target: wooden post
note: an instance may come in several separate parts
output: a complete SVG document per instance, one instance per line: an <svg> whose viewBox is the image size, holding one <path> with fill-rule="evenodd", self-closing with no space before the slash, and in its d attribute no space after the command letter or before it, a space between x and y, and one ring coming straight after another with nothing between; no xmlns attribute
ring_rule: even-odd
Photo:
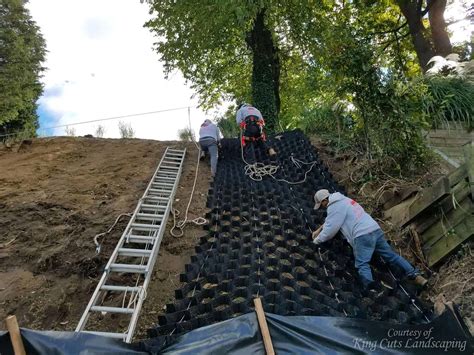
<svg viewBox="0 0 474 355"><path fill-rule="evenodd" d="M255 309L257 316L265 348L266 352L267 355L273 355L275 354L272 343L270 334L266 320L262 305L261 299L259 298L255 298L254 301Z"/></svg>
<svg viewBox="0 0 474 355"><path fill-rule="evenodd" d="M21 338L20 331L16 317L17 316L11 315L6 318L5 322L9 333L12 345L14 352L15 355L26 355L25 349Z"/></svg>
<svg viewBox="0 0 474 355"><path fill-rule="evenodd" d="M471 196L474 200L474 142L471 141L471 142L465 145L464 148L465 163L469 181L470 185Z"/></svg>

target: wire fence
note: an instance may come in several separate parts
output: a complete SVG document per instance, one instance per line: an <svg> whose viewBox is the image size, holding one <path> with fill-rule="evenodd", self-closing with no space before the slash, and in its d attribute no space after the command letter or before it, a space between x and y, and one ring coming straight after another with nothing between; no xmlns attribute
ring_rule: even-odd
<svg viewBox="0 0 474 355"><path fill-rule="evenodd" d="M123 115L110 117L91 120L75 122L71 123L51 126L45 127L40 127L36 130L38 135L44 137L49 136L45 133L50 130L61 128L69 128L75 126L94 123L99 122L135 117L150 115L160 113L175 111L183 110L187 110L188 120L190 120L190 113L191 108L195 108L198 106L185 106L181 107L171 108L146 112ZM10 138L20 137L31 131L25 130L13 132L10 133L0 134L0 140L4 140Z"/></svg>

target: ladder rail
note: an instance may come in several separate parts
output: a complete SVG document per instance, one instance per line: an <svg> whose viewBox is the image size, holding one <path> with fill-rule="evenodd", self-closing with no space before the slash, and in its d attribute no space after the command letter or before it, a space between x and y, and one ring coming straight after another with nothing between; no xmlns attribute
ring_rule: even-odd
<svg viewBox="0 0 474 355"><path fill-rule="evenodd" d="M178 150L167 147L143 195L139 200L133 214L120 238L105 267L101 277L75 330L77 332L83 331L88 332L85 328L90 315L93 309L102 309L96 303L102 291L107 291L107 289L102 289L110 275L112 271L112 265L116 263L117 259L120 255L120 249L124 249L134 225L141 208L143 201L155 197L149 194L153 188L160 180L160 173L172 174L170 172L162 169L167 169L167 163L163 163L167 158L167 154L172 154L175 159L180 155L178 169L172 173L174 181L168 197L158 198L163 201L163 205L157 206L155 211L157 218L162 217L161 221L156 226L158 228L151 228L145 236L154 242L147 241L144 249L136 249L138 250L150 250L150 255L142 256L140 265L145 265L145 271L142 272L144 268L132 267L137 264L131 264L130 270L136 269L137 272L129 271L138 274L136 287L130 287L132 293L137 291L138 299L134 302L133 314L127 307L127 311L119 310L123 307L109 307L109 309L114 310L119 313L132 313L127 331L123 333L122 341L131 342L138 321L138 317L144 301L143 290L146 291L151 280L152 271L154 267L166 226L167 219L171 211L172 202L176 193L183 168L183 164L186 153L186 148L182 150ZM142 285L138 287L138 280L143 277ZM112 337L117 338L117 333L110 333ZM107 336L108 332L97 332ZM149 249L149 244L153 244L151 250ZM170 177L166 179L169 185ZM149 226L155 226L153 223ZM122 270L119 266L118 270Z"/></svg>
<svg viewBox="0 0 474 355"><path fill-rule="evenodd" d="M149 262L150 268L147 273L142 287L146 290L148 289L148 285L151 281L152 271L158 255L160 245L166 228L165 227L160 229L159 234L156 241L153 246ZM130 323L130 327L125 342L131 342L136 326L138 322L138 317L145 299L139 294L138 301L136 307L136 311L132 316ZM165 213L167 217L171 211L172 203L171 203L174 199L177 190L179 179L176 179L173 188L173 192L170 197ZM181 176L182 170L182 163L179 170L178 176ZM184 161L184 154L183 159Z"/></svg>

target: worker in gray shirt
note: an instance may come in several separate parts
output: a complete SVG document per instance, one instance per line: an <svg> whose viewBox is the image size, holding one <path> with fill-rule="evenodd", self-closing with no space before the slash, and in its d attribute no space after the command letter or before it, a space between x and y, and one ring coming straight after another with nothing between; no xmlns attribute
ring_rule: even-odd
<svg viewBox="0 0 474 355"><path fill-rule="evenodd" d="M218 127L207 118L202 124L199 131L199 135L200 137L199 142L201 149L202 153L202 157L204 157L206 152L208 152L210 156L211 166L211 174L214 178L216 171L217 167L218 155L218 145L220 141L222 135Z"/></svg>
<svg viewBox="0 0 474 355"><path fill-rule="evenodd" d="M246 148L247 144L252 144L272 156L276 155L275 151L272 147L268 147L266 143L267 139L263 128L265 124L262 114L258 109L248 104L244 103L237 106L236 121L240 128L242 133L241 136L241 146Z"/></svg>
<svg viewBox="0 0 474 355"><path fill-rule="evenodd" d="M387 242L385 238L382 230L376 221L368 214L364 210L357 202L339 193L330 193L325 188L317 191L314 197L315 203L314 209L322 208L327 210L327 216L324 223L317 231L313 232L313 242L316 244L324 243L334 237L339 230L352 247L355 261L355 266L358 271L362 285L367 289L373 287L374 281L369 263L374 253L379 255L391 266L395 266L404 272L404 276L411 280L418 286L423 287L427 284L427 280L419 274L419 270L414 267L405 259L394 251Z"/></svg>

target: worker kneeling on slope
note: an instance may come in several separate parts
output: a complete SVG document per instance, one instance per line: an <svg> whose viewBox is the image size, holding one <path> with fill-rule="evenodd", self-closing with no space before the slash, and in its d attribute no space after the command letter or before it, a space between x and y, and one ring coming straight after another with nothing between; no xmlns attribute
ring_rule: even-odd
<svg viewBox="0 0 474 355"><path fill-rule="evenodd" d="M268 148L266 144L266 136L263 129L265 123L261 112L256 108L248 104L244 103L237 107L236 120L242 131L242 146L245 147L249 143L253 143L271 156L275 156L276 152L272 147Z"/></svg>
<svg viewBox="0 0 474 355"><path fill-rule="evenodd" d="M199 142L201 149L201 157L202 159L207 151L210 155L211 169L211 174L213 178L216 173L218 157L218 145L222 136L220 131L218 127L207 118L202 124L199 131L199 135L200 137Z"/></svg>
<svg viewBox="0 0 474 355"><path fill-rule="evenodd" d="M357 269L362 283L365 289L369 289L375 286L371 270L369 263L374 253L379 255L391 266L395 266L404 271L405 275L409 280L413 280L416 285L422 287L426 286L427 280L419 274L419 271L409 263L406 259L394 252L385 239L383 231L375 220L368 214L364 210L357 202L337 192L330 194L328 190L322 189L317 191L314 197L315 203L314 209L322 208L327 209L327 216L325 222L317 231L313 232L313 241L316 245L322 243L334 237L339 229L352 247L355 260L355 266Z"/></svg>

